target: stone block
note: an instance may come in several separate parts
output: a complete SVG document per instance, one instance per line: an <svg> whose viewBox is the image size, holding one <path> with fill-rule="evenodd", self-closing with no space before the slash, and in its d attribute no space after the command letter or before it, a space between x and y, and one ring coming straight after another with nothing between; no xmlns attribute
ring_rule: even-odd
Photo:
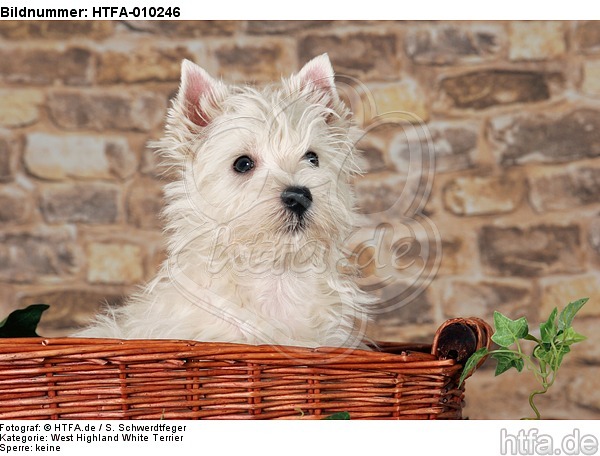
<svg viewBox="0 0 600 456"><path fill-rule="evenodd" d="M44 100L44 96L41 91L34 89L0 89L0 127L4 127L15 128L28 126L37 122L40 115L40 108Z"/></svg>
<svg viewBox="0 0 600 456"><path fill-rule="evenodd" d="M446 235L442 234L442 243L441 256L442 256L437 275L437 277L451 275L467 274L473 267L473 247L469 241L458 236L452 235Z"/></svg>
<svg viewBox="0 0 600 456"><path fill-rule="evenodd" d="M600 156L600 111L587 108L579 108L566 113L560 112L534 115L526 114L499 116L491 119L487 135L492 145L492 151L499 163L506 166L530 163L560 163L580 159Z"/></svg>
<svg viewBox="0 0 600 456"><path fill-rule="evenodd" d="M0 186L0 227L3 224L18 224L23 223L30 218L32 211L32 202L29 194L19 187L13 186Z"/></svg>
<svg viewBox="0 0 600 456"><path fill-rule="evenodd" d="M0 51L0 80L9 83L16 83L38 85L51 85L57 83L69 85L85 85L91 83L92 54L88 49L74 47L61 50L54 47L50 48L18 48L2 47Z"/></svg>
<svg viewBox="0 0 600 456"><path fill-rule="evenodd" d="M495 214L511 212L517 209L525 195L525 181L521 176L514 174L509 174L489 176L470 176L458 177L447 183L443 190L443 199L445 208L453 214L461 216L471 216Z"/></svg>
<svg viewBox="0 0 600 456"><path fill-rule="evenodd" d="M155 47L149 48L143 47L137 48L129 52L114 51L110 50L99 54L96 66L96 79L100 84L128 83L136 83L154 81L162 82L167 81L180 81L181 63L183 59L195 60L192 54L184 45L176 47Z"/></svg>
<svg viewBox="0 0 600 456"><path fill-rule="evenodd" d="M40 207L45 220L50 223L74 223L97 224L113 224L119 219L119 209L120 189L115 185L104 183L86 183L66 184L67 183L44 185L41 190Z"/></svg>
<svg viewBox="0 0 600 456"><path fill-rule="evenodd" d="M564 86L564 75L557 73L547 73L530 71L493 69L474 71L455 76L448 76L441 81L440 88L443 105L451 108L480 110L496 106L502 106L520 103L529 103L549 100L555 91Z"/></svg>
<svg viewBox="0 0 600 456"><path fill-rule="evenodd" d="M600 374L600 366L584 366L579 369L579 374L573 380L573 381L566 385L569 400L574 402L584 408L595 412L597 417L600 412L600 392L596 386L596 382L590 379L597 379Z"/></svg>
<svg viewBox="0 0 600 456"><path fill-rule="evenodd" d="M575 46L578 50L587 54L597 53L600 52L600 23L597 21L582 21L577 24L574 35Z"/></svg>
<svg viewBox="0 0 600 456"><path fill-rule="evenodd" d="M162 124L166 111L166 99L158 93L138 91L127 92L115 91L70 91L58 90L48 95L48 106L51 119L58 127L69 130L89 129L98 131L111 130L141 131L146 132Z"/></svg>
<svg viewBox="0 0 600 456"><path fill-rule="evenodd" d="M282 75L287 75L291 73L294 65L294 59L286 44L278 41L266 40L256 40L258 41L237 42L222 44L213 51L215 56L222 76L229 81L246 81L269 82L280 79Z"/></svg>
<svg viewBox="0 0 600 456"><path fill-rule="evenodd" d="M475 155L477 151L478 125L470 122L443 122L438 121L422 125L409 127L398 125L398 131L391 141L389 149L390 159L398 171L404 173L416 162L426 164L434 159L436 172L445 172L462 170L471 168L475 162Z"/></svg>
<svg viewBox="0 0 600 456"><path fill-rule="evenodd" d="M24 163L29 173L40 178L50 180L63 180L67 178L108 179L117 177L122 178L129 176L134 172L137 165L137 159L129 147L126 139L121 137L113 137L78 135L62 136L44 133L30 133L27 137L27 141L24 156Z"/></svg>
<svg viewBox="0 0 600 456"><path fill-rule="evenodd" d="M0 130L0 182L10 181L13 179L14 167L14 157L19 156L21 146L19 142L11 133Z"/></svg>
<svg viewBox="0 0 600 456"><path fill-rule="evenodd" d="M564 278L552 278L544 279L541 284L542 288L540 312L539 319L544 321L555 307L561 310L569 303L582 298L589 298L589 300L577 314L577 318L589 316L600 317L600 277L593 274L586 274L586 275Z"/></svg>
<svg viewBox="0 0 600 456"><path fill-rule="evenodd" d="M403 326L415 324L428 324L434 321L433 315L434 307L430 293L428 289L419 289L414 287L414 284L396 280L393 284L385 286L377 290L373 293L379 300L377 306L376 323L384 326L392 322L398 326Z"/></svg>
<svg viewBox="0 0 600 456"><path fill-rule="evenodd" d="M600 97L600 61L596 60L590 61L588 60L583 63L583 75L582 90L585 94L590 95L596 97Z"/></svg>
<svg viewBox="0 0 600 456"><path fill-rule="evenodd" d="M41 226L31 230L4 231L0 233L0 280L29 283L47 279L56 280L71 276L78 271L80 263L78 249L75 243L75 235L74 230L67 228L50 228Z"/></svg>
<svg viewBox="0 0 600 456"><path fill-rule="evenodd" d="M163 199L162 184L154 179L144 178L133 183L129 190L127 197L127 214L128 222L139 228L154 230L159 230L164 226L160 218L160 213L163 207Z"/></svg>
<svg viewBox="0 0 600 456"><path fill-rule="evenodd" d="M572 164L561 167L539 167L529 170L530 203L536 212L542 212L560 210L566 210L591 204L600 203L600 168L589 165Z"/></svg>
<svg viewBox="0 0 600 456"><path fill-rule="evenodd" d="M398 57L398 42L396 34L386 33L379 34L364 32L344 34L307 35L298 42L299 56L301 62L310 60L314 56L327 52L338 75L348 75L356 77L361 77L367 75L376 75L379 80L399 77L400 63Z"/></svg>
<svg viewBox="0 0 600 456"><path fill-rule="evenodd" d="M517 227L501 227L490 225L483 226L479 234L478 242L482 264L487 273L498 276L534 277L553 274L582 272L584 259L582 250L580 228L576 225L552 225L542 224L525 228Z"/></svg>
<svg viewBox="0 0 600 456"><path fill-rule="evenodd" d="M479 63L500 57L504 40L502 28L494 24L442 24L427 27L417 26L408 31L404 40L404 47L406 53L412 61L418 64L437 65L449 65Z"/></svg>
<svg viewBox="0 0 600 456"><path fill-rule="evenodd" d="M90 283L115 284L132 284L140 282L144 276L144 270L143 266L144 262L143 252L140 246L122 243L102 243L96 242L88 245L87 252L87 259L88 265L87 274L87 278Z"/></svg>
<svg viewBox="0 0 600 456"><path fill-rule="evenodd" d="M600 262L600 216L596 214L596 216L590 219L588 231L588 240L593 252L595 255L595 260Z"/></svg>
<svg viewBox="0 0 600 456"><path fill-rule="evenodd" d="M429 109L427 105L427 98L424 91L416 80L406 77L398 82L393 84L370 86L370 96L374 103L374 107L377 115L382 115L391 122L395 120L400 121L407 121L415 123L428 120L430 116Z"/></svg>
<svg viewBox="0 0 600 456"><path fill-rule="evenodd" d="M201 21L183 20L162 21L144 20L136 21L124 21L127 27L134 31L152 34L153 35L169 37L180 39L185 38L196 38L222 36L228 36L232 35L242 27L243 21L225 20L205 20Z"/></svg>
<svg viewBox="0 0 600 456"><path fill-rule="evenodd" d="M509 33L509 58L512 60L542 60L558 58L563 56L567 50L565 23L560 21L512 21L508 23Z"/></svg>
<svg viewBox="0 0 600 456"><path fill-rule="evenodd" d="M458 279L451 281L445 289L443 295L443 308L446 318L453 318L459 316L469 316L478 317L492 323L494 311L498 311L511 318L515 319L524 316L532 316L533 292L531 283L523 280L470 280Z"/></svg>
<svg viewBox="0 0 600 456"><path fill-rule="evenodd" d="M88 20L41 20L37 21L33 20L4 20L0 22L0 36L8 39L17 41L29 39L50 40L61 40L72 39L78 36L82 39L88 39L99 40L109 37L113 32L115 23L112 21Z"/></svg>
<svg viewBox="0 0 600 456"><path fill-rule="evenodd" d="M388 220L401 218L408 214L409 209L413 206L413 202L423 197L423 188L419 187L419 181L415 179L407 179L400 175L388 173L380 173L362 177L355 182L355 190L359 209L362 214L367 215L374 220Z"/></svg>
<svg viewBox="0 0 600 456"><path fill-rule="evenodd" d="M253 35L289 35L306 32L307 30L326 29L336 25L336 21L326 20L254 20L249 22L248 20L246 32Z"/></svg>

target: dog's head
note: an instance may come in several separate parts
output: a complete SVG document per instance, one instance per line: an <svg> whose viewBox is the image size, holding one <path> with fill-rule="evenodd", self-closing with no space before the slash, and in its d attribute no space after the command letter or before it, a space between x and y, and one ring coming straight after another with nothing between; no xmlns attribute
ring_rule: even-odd
<svg viewBox="0 0 600 456"><path fill-rule="evenodd" d="M307 243L315 242L327 246L341 242L351 229L354 217L354 197L350 185L351 177L360 171L358 153L354 147L359 133L352 123L350 113L340 99L334 83L334 72L326 54L309 61L298 73L282 80L281 84L260 89L244 86L230 86L212 78L206 71L189 61L183 61L181 87L168 116L166 137L160 145L163 154L171 164L182 168L182 179L167 188L167 219L172 229L181 229L181 222L221 231L224 241L249 245L265 243L281 252L287 248L297 251Z"/></svg>

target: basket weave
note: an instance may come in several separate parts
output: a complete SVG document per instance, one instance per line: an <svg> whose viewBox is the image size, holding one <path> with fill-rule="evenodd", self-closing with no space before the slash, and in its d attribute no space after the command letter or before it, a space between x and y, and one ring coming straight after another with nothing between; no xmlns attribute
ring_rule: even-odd
<svg viewBox="0 0 600 456"><path fill-rule="evenodd" d="M383 344L380 351L321 348L317 349L161 340L123 340L63 338L47 339L33 338L0 340L0 419L319 419L337 412L348 411L352 419L461 419L464 387L457 387L462 366L459 362L476 349L490 344L490 327L479 319L456 319L448 321L438 329L432 345Z"/></svg>

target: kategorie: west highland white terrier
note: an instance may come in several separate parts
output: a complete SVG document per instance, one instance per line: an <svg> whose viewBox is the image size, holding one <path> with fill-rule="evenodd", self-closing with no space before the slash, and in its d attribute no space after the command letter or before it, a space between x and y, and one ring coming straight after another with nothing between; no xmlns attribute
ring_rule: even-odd
<svg viewBox="0 0 600 456"><path fill-rule="evenodd" d="M165 187L168 255L157 276L126 303L98 317L91 326L76 335L83 337L150 338L308 346L362 346L373 300L359 289L345 261L344 242L355 226L354 197L349 181L360 171L358 153L354 146L359 133L334 84L334 72L326 54L307 62L300 72L276 85L261 90L244 86L230 86L212 78L206 71L188 60L183 62L180 89L168 114L165 137L158 143L159 152L168 165L180 171L180 178Z"/></svg>

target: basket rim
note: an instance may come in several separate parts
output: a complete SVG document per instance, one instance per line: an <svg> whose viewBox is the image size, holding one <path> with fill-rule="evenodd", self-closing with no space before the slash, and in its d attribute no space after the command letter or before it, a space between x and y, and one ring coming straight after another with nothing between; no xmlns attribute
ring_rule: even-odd
<svg viewBox="0 0 600 456"><path fill-rule="evenodd" d="M0 338L0 362L62 356L84 358L88 355L96 357L122 358L123 361L137 357L146 357L159 358L164 355L172 359L186 359L200 356L206 359L236 358L245 360L266 361L277 358L288 357L304 362L309 362L331 358L333 362L341 362L346 359L350 362L376 363L413 362L429 362L439 361L435 355L421 351L426 346L419 345L401 344L402 353L395 353L355 348L321 347L312 348L264 344L260 345L253 345L225 342L206 342L172 339L105 339L83 338ZM454 360L443 360L445 364L454 364ZM394 344L390 347L400 347Z"/></svg>
<svg viewBox="0 0 600 456"><path fill-rule="evenodd" d="M23 361L40 358L60 357L81 360L91 358L104 361L108 358L117 362L132 362L146 360L187 360L201 357L207 360L238 360L250 363L274 363L279 362L311 365L315 364L342 365L363 365L363 368L391 366L398 366L398 363L417 368L430 366L449 367L459 364L455 359L440 356L441 351L438 343L445 328L457 323L464 324L476 334L478 348L489 345L491 332L488 324L477 318L453 318L445 322L438 328L432 344L419 344L382 342L379 350L368 350L360 348L336 347L321 346L316 348L267 344L255 345L227 342L208 342L174 339L123 339L62 337L50 338L37 337L0 339L0 362Z"/></svg>

